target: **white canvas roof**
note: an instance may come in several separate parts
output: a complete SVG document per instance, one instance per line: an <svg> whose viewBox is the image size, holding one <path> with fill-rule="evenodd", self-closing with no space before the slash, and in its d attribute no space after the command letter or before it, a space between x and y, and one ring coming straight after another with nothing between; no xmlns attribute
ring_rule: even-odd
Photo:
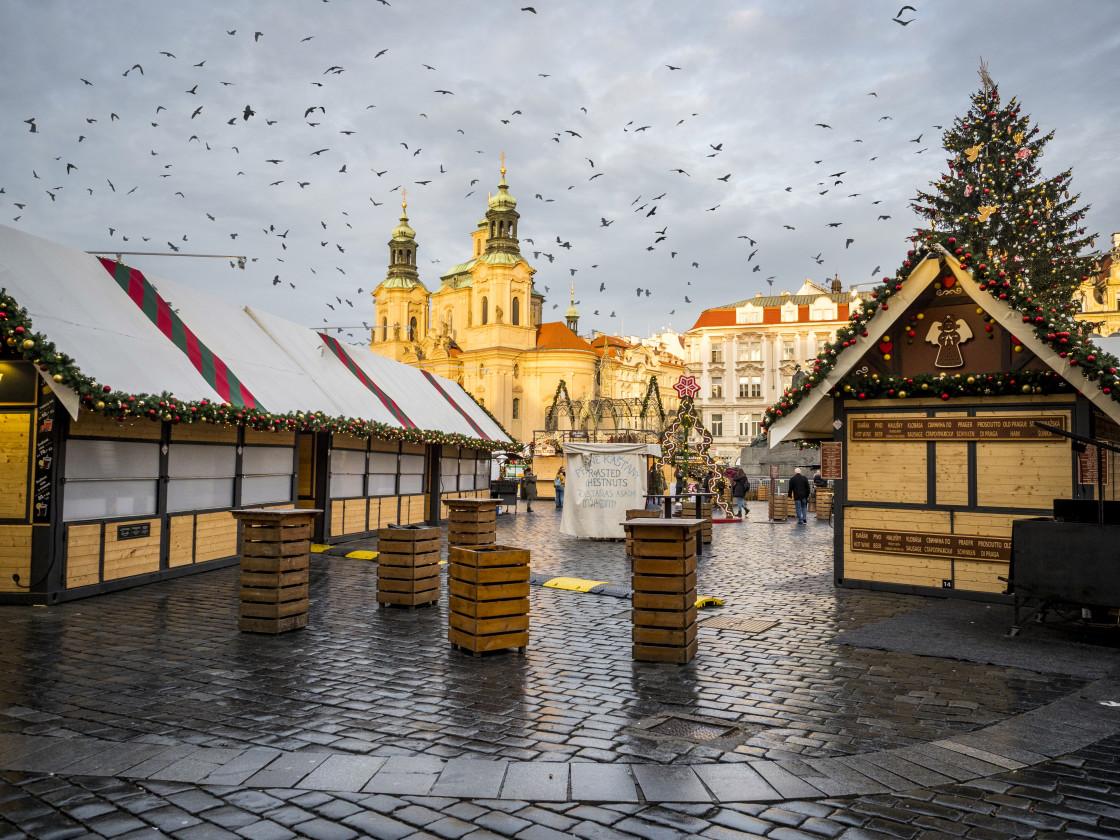
<svg viewBox="0 0 1120 840"><path fill-rule="evenodd" d="M169 341L131 300L95 257L0 224L0 284L30 315L34 330L45 335L63 352L73 357L83 373L116 390L136 394L169 392L183 400L223 401L179 349Z"/></svg>
<svg viewBox="0 0 1120 840"><path fill-rule="evenodd" d="M364 372L390 395L408 417L421 428L436 428L473 437L481 436L429 381L422 371L375 354L367 349L347 345L346 349L351 358ZM491 440L510 440L499 428L457 384L437 376L440 386Z"/></svg>
<svg viewBox="0 0 1120 840"><path fill-rule="evenodd" d="M0 225L0 283L31 316L34 328L74 358L82 372L117 390L133 393L171 393L176 399L222 401L188 359L129 298L96 257ZM402 426L378 396L337 358L318 332L262 311L204 294L183 285L145 274L151 284L201 342L221 359L266 412L277 413L321 411L329 414ZM482 437L420 370L355 347L343 345L349 358L421 429ZM436 376L440 386L491 440L510 440L458 384ZM70 396L69 404L76 405L72 392L50 383Z"/></svg>

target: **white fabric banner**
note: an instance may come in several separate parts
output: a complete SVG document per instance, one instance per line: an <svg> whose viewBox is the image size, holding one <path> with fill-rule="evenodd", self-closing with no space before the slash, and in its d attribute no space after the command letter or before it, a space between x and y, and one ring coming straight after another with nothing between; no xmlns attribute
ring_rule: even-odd
<svg viewBox="0 0 1120 840"><path fill-rule="evenodd" d="M599 444L567 442L564 446L566 461L565 496L560 533L583 538L624 538L625 532L622 524L627 509L644 507L647 480L646 469L646 456L651 453L648 444L610 443Z"/></svg>

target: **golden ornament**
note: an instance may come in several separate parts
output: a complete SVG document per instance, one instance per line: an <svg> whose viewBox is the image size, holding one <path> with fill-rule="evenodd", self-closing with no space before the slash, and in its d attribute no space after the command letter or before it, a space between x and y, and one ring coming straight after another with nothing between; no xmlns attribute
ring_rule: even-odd
<svg viewBox="0 0 1120 840"><path fill-rule="evenodd" d="M983 143L966 149L965 152L968 162L975 162L979 153L983 147Z"/></svg>
<svg viewBox="0 0 1120 840"><path fill-rule="evenodd" d="M987 222L990 216L994 211L998 210L998 206L982 206L978 208L978 220L981 222Z"/></svg>
<svg viewBox="0 0 1120 840"><path fill-rule="evenodd" d="M98 401L95 405L96 409L99 410L103 410L105 407L105 403L102 401Z"/></svg>
<svg viewBox="0 0 1120 840"><path fill-rule="evenodd" d="M23 349L31 349L35 347L35 342L31 339L25 339L22 344Z"/></svg>
<svg viewBox="0 0 1120 840"><path fill-rule="evenodd" d="M1013 135L1013 139L1016 145L1021 144L1024 137L1024 132L1020 131Z"/></svg>
<svg viewBox="0 0 1120 840"><path fill-rule="evenodd" d="M54 381L58 383L61 383L63 378L60 374L56 374L52 376L53 380Z"/></svg>

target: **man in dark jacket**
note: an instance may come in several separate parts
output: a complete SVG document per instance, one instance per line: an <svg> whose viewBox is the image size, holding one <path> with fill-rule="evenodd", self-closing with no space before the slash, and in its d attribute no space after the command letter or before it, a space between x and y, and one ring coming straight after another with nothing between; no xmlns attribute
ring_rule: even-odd
<svg viewBox="0 0 1120 840"><path fill-rule="evenodd" d="M740 516L744 516L748 514L749 510L745 502L745 498L749 492L750 484L749 479L742 467L738 467L735 472L732 481L732 495L733 503L736 509L736 515Z"/></svg>
<svg viewBox="0 0 1120 840"><path fill-rule="evenodd" d="M794 499L798 523L807 524L807 515L808 499L810 495L810 487L808 479L802 474L800 468L795 468L794 475L790 478L788 488L788 496Z"/></svg>

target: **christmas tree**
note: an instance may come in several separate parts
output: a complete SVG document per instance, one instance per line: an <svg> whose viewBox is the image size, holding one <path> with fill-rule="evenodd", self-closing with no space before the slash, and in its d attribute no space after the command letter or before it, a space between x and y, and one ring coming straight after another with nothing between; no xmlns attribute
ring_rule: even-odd
<svg viewBox="0 0 1120 840"><path fill-rule="evenodd" d="M1014 98L1004 104L984 62L980 65L981 87L972 97L972 107L944 133L944 146L949 155L949 172L932 184L933 192L920 191L912 207L929 222L934 239L953 251L971 252L977 261L999 267L1040 304L1060 310L1069 310L1075 290L1093 272L1094 258L1084 253L1096 238L1083 227L1087 205L1077 206L1079 195L1070 193L1071 170L1046 179L1038 168L1043 149L1054 133L1042 134L1021 111L1021 104ZM920 236L929 242L929 231L922 230Z"/></svg>
<svg viewBox="0 0 1120 840"><path fill-rule="evenodd" d="M710 454L712 435L704 425L695 407L694 397L700 391L693 375L683 375L674 386L680 398L680 405L677 413L661 435L662 456L657 466L669 466L687 470L691 459L688 441L693 430L700 436L695 452L705 469L709 479L702 492L713 493L713 506L721 511L723 518L732 518L732 514L718 488L722 478L721 468Z"/></svg>

